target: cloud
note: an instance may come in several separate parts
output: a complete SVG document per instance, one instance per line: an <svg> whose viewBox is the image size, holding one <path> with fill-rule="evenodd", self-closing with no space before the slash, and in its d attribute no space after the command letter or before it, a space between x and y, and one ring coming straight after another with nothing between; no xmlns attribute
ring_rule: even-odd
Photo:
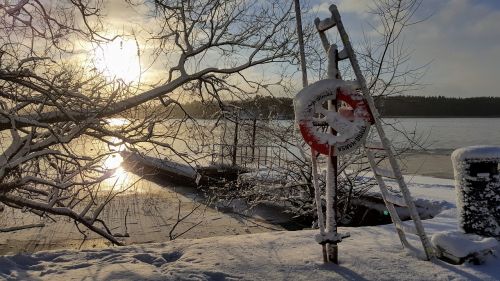
<svg viewBox="0 0 500 281"><path fill-rule="evenodd" d="M411 63L416 66L423 65L432 61L428 71L422 82L430 85L421 92L415 93L421 95L472 96L500 96L497 84L500 68L500 5L484 0L442 0L440 1L423 1L420 12L416 16L425 17L432 14L431 18L408 29L405 38L406 46L414 51ZM373 20L372 15L367 12L373 4L373 0L340 0L334 1L338 6L353 42L361 42L363 34L371 36L367 22ZM131 26L151 26L150 19L144 17L146 11L136 10L118 1L106 1L106 10L113 26L125 26L135 23ZM333 1L321 0L303 1L303 8L308 10L322 18L330 14L328 9ZM332 42L338 41L338 36L330 35Z"/></svg>
<svg viewBox="0 0 500 281"><path fill-rule="evenodd" d="M336 4L339 10L343 13L355 13L361 15L366 15L366 11L368 11L373 5L373 0L355 0L357 1L349 0L341 0L334 3L330 1L324 1L321 3L317 3L312 6L311 10L321 15L326 15L330 14L329 10L330 4ZM318 0L313 2L319 2Z"/></svg>
<svg viewBox="0 0 500 281"><path fill-rule="evenodd" d="M422 83L430 85L416 95L438 95L466 97L471 96L500 96L500 91L497 85L500 69L500 1L472 0L442 0L440 1L423 1L419 11L416 16L420 18L426 18L431 14L430 18L407 29L404 38L406 46L413 51L411 65L420 66L432 61ZM376 24L368 11L373 4L372 0L340 0L335 2L338 6L347 29L354 43L363 41L363 36L376 36L367 23ZM330 14L328 8L332 2L324 0L314 0L312 4L312 9L322 18Z"/></svg>
<svg viewBox="0 0 500 281"><path fill-rule="evenodd" d="M450 96L500 96L500 92L497 87L498 74L500 70L500 29L498 25L500 21L500 11L472 0L449 0L438 6L434 15L428 20L412 28L408 37L412 39L407 42L415 49L414 61L434 60L424 81L432 85L428 88L431 94L436 94Z"/></svg>

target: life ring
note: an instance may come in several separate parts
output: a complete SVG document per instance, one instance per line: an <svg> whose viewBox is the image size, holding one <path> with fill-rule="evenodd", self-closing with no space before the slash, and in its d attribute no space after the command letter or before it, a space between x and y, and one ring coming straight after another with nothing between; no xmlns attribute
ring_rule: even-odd
<svg viewBox="0 0 500 281"><path fill-rule="evenodd" d="M341 155L351 151L358 147L364 140L369 131L369 127L373 122L373 118L368 106L363 96L356 91L355 87L352 83L337 79L325 79L317 82L303 89L296 95L295 102L295 118L305 142L316 151L324 155L328 155L332 146L336 155ZM329 100L336 101L341 101L345 104L336 111L331 111L324 108L324 103ZM323 132L318 125L328 125L339 134L335 135L328 132Z"/></svg>

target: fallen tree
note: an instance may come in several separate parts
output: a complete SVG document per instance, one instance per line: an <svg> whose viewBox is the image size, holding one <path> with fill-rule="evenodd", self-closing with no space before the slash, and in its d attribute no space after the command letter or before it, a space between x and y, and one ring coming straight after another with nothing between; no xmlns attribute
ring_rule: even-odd
<svg viewBox="0 0 500 281"><path fill-rule="evenodd" d="M104 162L122 147L139 152L143 145L176 151L171 142L188 137L179 135L180 126L192 119L187 114L178 122L163 122L173 108L182 106L178 99L213 99L223 106L221 98L239 97L279 87L282 76L272 79L254 75L260 66L272 64L286 64L294 59L294 31L288 28L293 17L291 4L284 5L278 1L264 1L252 3L246 1L214 0L181 1L169 0L139 3L126 1L147 20L138 30L127 29L118 33L108 26L103 15L106 11L102 1L50 1L24 0L14 4L0 4L0 133L0 202L9 207L25 210L43 217L59 216L68 217L92 230L115 244L122 244L110 232L100 215L108 203L127 189L113 184L104 189L105 182L116 172L117 167L106 167ZM114 40L132 40L138 47L137 56L149 64L164 67L152 79L135 83L107 75L105 71L96 67L85 53L91 53ZM128 124L118 127L111 125L109 119L125 113L133 117ZM160 104L164 106L156 112L146 111ZM149 114L136 114L142 110Z"/></svg>

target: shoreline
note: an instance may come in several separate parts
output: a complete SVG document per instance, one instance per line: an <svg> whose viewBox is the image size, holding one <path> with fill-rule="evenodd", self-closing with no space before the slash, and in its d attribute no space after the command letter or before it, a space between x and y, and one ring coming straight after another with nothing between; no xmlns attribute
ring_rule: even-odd
<svg viewBox="0 0 500 281"><path fill-rule="evenodd" d="M169 240L169 233L179 210L183 214L187 214L195 208L197 204L203 204L187 220L183 226L179 226L173 234L180 234L193 225L193 229L179 238L198 238L266 232L270 231L283 230L279 225L281 220L286 219L272 210L254 210L246 216L239 216L226 210L209 205L204 205L202 199L196 195L194 188L182 187L159 181L144 180L140 184L141 191L137 194L128 194L117 197L105 211L102 215L110 222L109 226L114 233L129 234L122 240L129 245L151 242L164 242ZM22 253L29 253L44 250L69 249L87 249L108 247L111 243L91 232L85 241L73 223L61 220L57 223L47 223L34 216L18 210L14 212L0 212L0 219L2 227L20 224L45 222L45 227L5 233L0 233L0 255ZM403 174L445 179L453 179L453 171L450 155L446 153L410 152L404 154L400 161ZM181 204L180 210L177 204Z"/></svg>
<svg viewBox="0 0 500 281"><path fill-rule="evenodd" d="M441 118L445 119L449 118L462 119L471 119L486 118L491 119L500 118L500 114L499 116L428 116L430 115L422 116L418 116L406 115L404 116L381 116L381 118L392 118L396 119L407 118L422 119L431 118L436 119Z"/></svg>
<svg viewBox="0 0 500 281"><path fill-rule="evenodd" d="M451 160L451 153L446 153L418 152L408 152L403 155L403 159L400 161L403 174L407 174L431 177L437 178L450 179L454 179L454 175L453 168Z"/></svg>

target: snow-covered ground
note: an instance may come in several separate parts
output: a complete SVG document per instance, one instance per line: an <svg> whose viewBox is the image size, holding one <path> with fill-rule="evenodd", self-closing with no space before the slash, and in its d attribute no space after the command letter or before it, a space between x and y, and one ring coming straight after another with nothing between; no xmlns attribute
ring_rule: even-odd
<svg viewBox="0 0 500 281"><path fill-rule="evenodd" d="M321 248L314 240L315 230L308 230L289 232L275 232L196 239L181 239L170 242L78 251L71 250L45 251L30 255L20 254L0 257L0 278L8 280L500 280L500 266L499 247L495 248L494 256L490 256L483 265L451 265L441 261L431 262L419 260L403 250L392 225L370 227L340 228L340 232L350 232L351 236L339 244L340 265L325 265L322 261ZM437 216L423 222L429 236L442 231L452 231L457 229L457 222L453 181L414 176L408 179L414 197L442 201L446 202L444 210ZM418 246L416 237L410 237L410 241Z"/></svg>

